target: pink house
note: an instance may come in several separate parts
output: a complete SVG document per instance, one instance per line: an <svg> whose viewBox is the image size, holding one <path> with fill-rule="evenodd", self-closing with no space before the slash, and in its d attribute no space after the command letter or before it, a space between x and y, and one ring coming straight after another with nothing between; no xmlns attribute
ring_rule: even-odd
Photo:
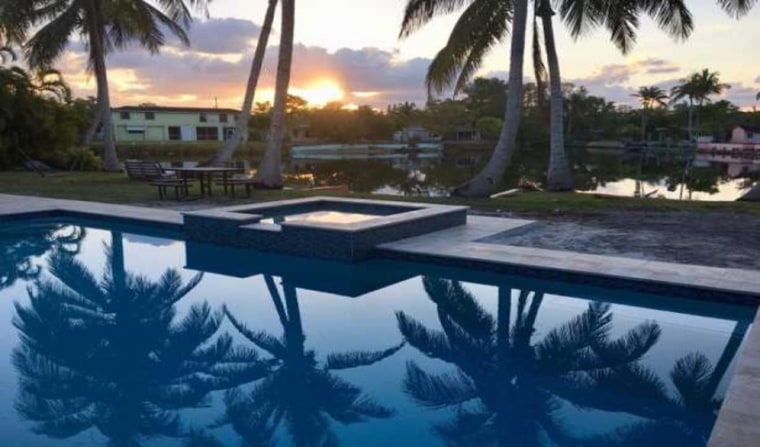
<svg viewBox="0 0 760 447"><path fill-rule="evenodd" d="M730 142L717 142L699 141L697 144L697 149L700 153L698 158L703 160L726 163L734 167L733 171L757 170L760 165L760 128L754 128L750 126L737 126L732 130Z"/></svg>

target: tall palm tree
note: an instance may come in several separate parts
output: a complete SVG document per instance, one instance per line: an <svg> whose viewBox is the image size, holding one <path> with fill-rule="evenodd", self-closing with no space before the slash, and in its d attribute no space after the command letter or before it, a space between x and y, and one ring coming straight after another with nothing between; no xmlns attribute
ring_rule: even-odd
<svg viewBox="0 0 760 447"><path fill-rule="evenodd" d="M246 394L237 390L227 393L227 406L226 419L249 446L273 445L273 437L278 426L283 422L289 433L293 445L298 447L309 446L338 445L338 439L330 428L331 419L342 424L358 423L374 418L389 418L394 411L378 403L363 393L360 388L335 375L333 371L350 369L371 365L392 356L402 347L403 343L383 351L371 352L360 351L328 355L324 361L318 361L316 353L305 348L306 337L303 330L296 289L284 282L282 298L272 277L265 276L266 283L283 329L283 336L278 338L268 334L251 330L225 308L226 315L240 334L256 347L270 355L272 359L264 359L270 366L270 372Z"/></svg>
<svg viewBox="0 0 760 447"><path fill-rule="evenodd" d="M638 91L631 96L639 98L642 108L642 130L641 137L642 141L647 141L647 135L646 130L647 124L648 114L651 109L658 106L667 107L667 103L668 95L660 87L654 86L644 86L638 89Z"/></svg>
<svg viewBox="0 0 760 447"><path fill-rule="evenodd" d="M226 140L220 149L207 163L215 163L229 162L240 143L248 133L248 127L254 99L268 43L277 4L278 0L269 0L264 20L262 25L250 71L243 102L240 114L237 121L235 130L232 136Z"/></svg>
<svg viewBox="0 0 760 447"><path fill-rule="evenodd" d="M403 388L419 405L430 408L456 407L456 415L449 421L437 424L434 430L452 445L538 446L541 431L559 445L584 445L571 436L561 422L559 403L561 398L581 407L623 412L636 403L629 399L615 399L598 385L605 380L611 381L623 376L637 385L648 380L638 362L658 340L660 329L656 323L643 323L616 340L610 338L613 315L608 304L591 303L586 311L564 324L551 330L539 341L534 341L535 325L543 299L541 292L520 291L516 306L517 314L512 316L512 290L506 286L499 289L497 314L495 318L481 307L470 293L456 281L426 277L422 280L429 299L435 303L442 331L431 330L404 312L397 313L399 328L408 343L428 357L440 360L456 367L456 373L434 374L426 372L413 361L408 364Z"/></svg>
<svg viewBox="0 0 760 447"><path fill-rule="evenodd" d="M508 0L408 0L400 37L407 36L438 15L455 11L463 5L468 4L454 28L447 44L436 56L430 66L426 80L430 92L440 92L453 84L457 93L477 70L487 52L510 32L510 20L512 25L509 91L504 124L493 155L481 173L464 185L454 190L452 194L471 195L488 195L497 189L514 151L522 97L522 58L524 51L528 7L527 2ZM577 37L598 26L603 26L609 30L613 41L625 53L631 48L638 25L638 17L642 12L657 17L658 25L671 35L679 38L688 36L692 28L691 15L680 0L625 2L562 0L559 4L562 17L569 27L572 35ZM561 190L572 189L572 179L564 148L563 99L558 54L553 34L552 18L554 13L548 0L536 0L534 12L541 19L548 58L551 92L551 107L550 160L546 185L551 189ZM534 54L540 54L535 47L539 44L538 34L534 32Z"/></svg>
<svg viewBox="0 0 760 447"><path fill-rule="evenodd" d="M48 68L64 53L72 35L82 35L88 46L88 68L96 77L98 109L92 120L102 125L104 143L103 166L106 171L119 171L120 167L114 141L106 63L106 55L115 49L123 48L134 40L155 54L165 42L165 29L187 44L188 40L185 30L192 20L189 5L206 12L206 0L164 0L156 4L143 0L125 2L120 0L6 0L0 11L0 26L17 42L23 41L28 62L32 68ZM31 30L34 34L27 41L27 35Z"/></svg>
<svg viewBox="0 0 760 447"><path fill-rule="evenodd" d="M177 270L168 269L156 283L125 271L121 233L112 233L112 243L106 247L107 269L99 281L76 257L56 251L48 259L50 278L41 278L30 290L29 305L16 304L16 314L13 323L19 331L21 342L12 356L20 378L17 408L22 416L35 423L35 432L55 438L68 438L90 428L97 428L113 446L138 446L144 438L159 436L185 436L177 410L205 405L209 391L231 387L260 377L266 369L249 352L232 349L232 338L226 334L215 336L222 321L222 313L213 313L207 303L193 305L184 318L177 318L175 305L199 284L203 274L197 275L184 285Z"/></svg>
<svg viewBox="0 0 760 447"><path fill-rule="evenodd" d="M699 72L693 73L686 78L681 80L680 84L672 88L671 95L672 101L677 101L685 98L688 99L688 130L690 140L693 140L693 134L694 130L699 131L700 123L700 113L704 103L710 101L710 96L719 95L725 90L731 88L730 84L720 82L720 73L711 71L706 68ZM693 115L692 111L696 102L697 107L696 124L692 121Z"/></svg>
<svg viewBox="0 0 760 447"><path fill-rule="evenodd" d="M286 132L286 106L291 73L294 38L295 14L295 0L282 0L281 15L281 27L275 95L266 151L257 173L257 179L261 186L269 188L282 188L282 171L281 158Z"/></svg>

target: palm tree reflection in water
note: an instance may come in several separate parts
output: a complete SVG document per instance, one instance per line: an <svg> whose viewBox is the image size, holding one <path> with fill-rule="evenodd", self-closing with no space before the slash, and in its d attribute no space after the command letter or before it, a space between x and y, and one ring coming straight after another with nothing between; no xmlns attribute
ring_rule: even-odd
<svg viewBox="0 0 760 447"><path fill-rule="evenodd" d="M41 267L33 262L32 258L42 256L51 249L62 251L74 255L79 253L81 243L86 234L84 228L78 226L42 223L44 224L27 224L13 228L0 234L0 290L11 286L18 280L28 281L36 279L41 272Z"/></svg>
<svg viewBox="0 0 760 447"><path fill-rule="evenodd" d="M99 281L79 260L61 251L54 252L48 259L51 278L38 279L30 291L30 304L16 304L16 316L13 323L18 328L21 342L14 352L13 359L20 378L17 409L23 417L34 422L36 432L55 438L68 438L94 427L114 446L138 446L146 438L157 436L179 437L186 434L177 411L206 404L209 392L252 380L263 374L263 367L251 359L251 353L232 349L232 338L226 334L214 338L223 318L221 312L213 313L206 302L193 305L183 318L177 318L175 304L196 287L203 277L200 273L184 285L177 270L167 269L157 282L125 271L121 233L112 233L112 243L106 246L107 269Z"/></svg>
<svg viewBox="0 0 760 447"><path fill-rule="evenodd" d="M661 331L655 322L644 322L617 339L610 338L613 316L609 304L591 302L583 313L550 331L539 341L534 341L535 324L543 299L542 292L519 291L514 317L512 289L500 286L496 319L483 309L471 294L456 281L426 277L423 281L428 296L436 305L442 331L431 330L404 312L397 312L399 328L408 343L427 356L457 366L454 373L430 374L411 360L407 366L404 389L419 405L432 409L451 408L454 417L433 427L448 445L539 446L553 444L565 446L592 445L642 445L645 438L655 445L663 445L662 435L680 445L705 445L720 402L713 396L719 379L710 381L714 371L704 354L689 354L676 362L670 377L680 395L676 398L668 396L665 385L652 370L641 364L640 360L658 341ZM621 412L651 419L602 436L583 436L569 430L563 423L563 408L567 403L579 408Z"/></svg>
<svg viewBox="0 0 760 447"><path fill-rule="evenodd" d="M278 338L268 334L251 330L227 310L227 316L240 333L255 346L271 356L269 374L248 392L236 390L227 393L227 410L226 419L249 446L266 446L275 444L273 439L278 426L283 424L295 446L315 446L338 445L338 438L331 428L331 420L344 424L360 423L375 418L389 418L394 414L393 410L382 405L363 393L361 389L336 375L334 371L350 369L370 365L392 356L402 347L403 343L381 351L370 352L363 351L329 354L324 361L318 361L316 352L305 347L306 337L303 328L296 289L284 280L282 298L271 276L264 276L284 334Z"/></svg>

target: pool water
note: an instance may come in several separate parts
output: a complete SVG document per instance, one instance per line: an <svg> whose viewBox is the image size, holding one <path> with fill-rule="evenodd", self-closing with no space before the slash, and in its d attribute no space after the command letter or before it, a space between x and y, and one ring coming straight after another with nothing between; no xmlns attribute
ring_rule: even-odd
<svg viewBox="0 0 760 447"><path fill-rule="evenodd" d="M362 222L380 217L376 215L361 213L356 213L337 211L326 211L317 211L287 215L279 215L261 219L260 223L278 224L284 222L306 222L336 224L349 224Z"/></svg>
<svg viewBox="0 0 760 447"><path fill-rule="evenodd" d="M237 446L242 445L447 446L704 446L708 440L755 308L605 289L392 261L372 261L356 266L189 245L160 235L81 226L70 223L28 222L23 225L0 225L0 436L6 446Z"/></svg>

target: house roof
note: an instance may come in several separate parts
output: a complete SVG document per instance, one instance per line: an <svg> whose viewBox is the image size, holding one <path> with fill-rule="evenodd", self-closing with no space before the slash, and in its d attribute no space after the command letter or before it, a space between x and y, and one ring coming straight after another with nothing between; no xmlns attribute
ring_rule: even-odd
<svg viewBox="0 0 760 447"><path fill-rule="evenodd" d="M739 125L735 127L739 127L745 130L746 131L754 134L755 133L760 133L760 127L751 125Z"/></svg>
<svg viewBox="0 0 760 447"><path fill-rule="evenodd" d="M240 113L239 110L227 108L215 108L209 107L205 108L201 107L176 107L154 106L123 106L111 109L114 111L121 112L161 112L184 113L228 113L233 114Z"/></svg>

